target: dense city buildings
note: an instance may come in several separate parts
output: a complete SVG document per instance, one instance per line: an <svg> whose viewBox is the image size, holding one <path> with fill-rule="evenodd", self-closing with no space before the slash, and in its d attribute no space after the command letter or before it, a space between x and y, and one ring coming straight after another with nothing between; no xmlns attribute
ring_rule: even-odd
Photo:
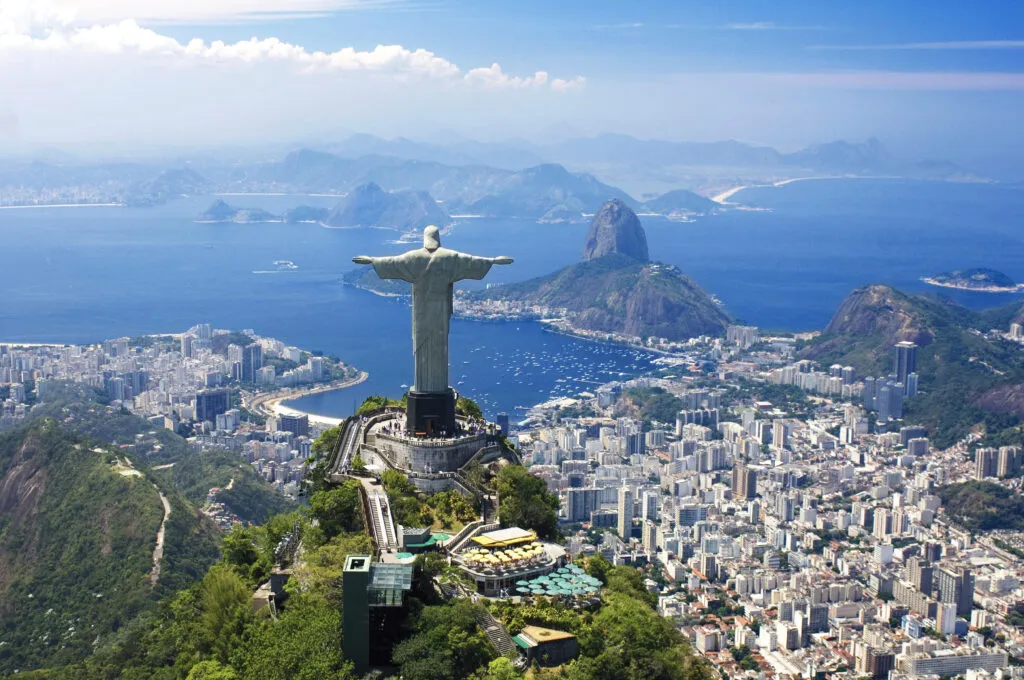
<svg viewBox="0 0 1024 680"><path fill-rule="evenodd" d="M703 339L676 353L664 374L605 385L575 399L561 399L535 408L512 436L530 469L562 498L561 522L573 556L603 555L612 563L644 567L658 576L648 584L659 597L659 611L675 620L697 649L730 677L819 677L897 680L966 674L974 680L1024 677L1007 659L1024 651L1024 636L1014 624L1024 619L1023 559L1024 536L1005 532L999 540L1018 549L1012 554L984 536L970 533L948 514L939 494L943 486L976 478L1001 483L1020 493L1021 447L979 447L971 437L946 449L932 447L926 427L903 422L904 401L916 396L918 347L910 342L892 347L892 375L858 378L854 367L794 360L793 339L763 337L752 327L732 327L724 340ZM675 367L715 363L714 373L678 371ZM770 392L777 386L801 392Z"/></svg>
<svg viewBox="0 0 1024 680"><path fill-rule="evenodd" d="M200 324L178 335L115 339L91 346L67 345L0 346L0 428L22 422L40 393L66 382L82 384L96 389L111 403L148 420L155 429L168 429L186 437L191 449L196 452L218 449L235 452L281 492L294 496L305 473L313 439L324 427L303 414L277 413L263 405L277 395L295 394L274 389L356 379L358 371L337 362L248 332L215 331L209 324ZM210 504L215 505L216 489L211 489ZM156 438L142 438L158 447Z"/></svg>

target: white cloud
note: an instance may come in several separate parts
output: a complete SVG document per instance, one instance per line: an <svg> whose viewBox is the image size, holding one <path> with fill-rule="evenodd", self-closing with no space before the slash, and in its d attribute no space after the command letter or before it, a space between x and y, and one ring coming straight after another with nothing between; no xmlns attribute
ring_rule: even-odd
<svg viewBox="0 0 1024 680"><path fill-rule="evenodd" d="M489 67L483 67L472 69L466 74L465 79L469 83L479 85L485 88L507 88L518 89L542 86L548 82L548 72L538 71L531 76L525 77L516 77L505 74L498 63L494 63Z"/></svg>
<svg viewBox="0 0 1024 680"><path fill-rule="evenodd" d="M66 27L51 29L42 36L24 32L0 32L0 51L73 52L150 56L188 62L241 63L280 62L294 65L304 72L321 71L361 72L389 75L413 76L460 82L489 89L520 89L546 86L548 82L548 72L538 71L529 76L512 76L503 72L499 64L469 70L464 76L456 64L425 49L411 50L399 45L378 45L373 50L361 51L348 46L333 52L309 51L303 47L273 38L253 38L232 43L195 39L183 44L173 38L141 26L135 20L127 19L114 24L72 28ZM571 81L559 80L553 91L564 91L566 82L582 83L582 78Z"/></svg>
<svg viewBox="0 0 1024 680"><path fill-rule="evenodd" d="M587 80L582 76L578 76L569 80L557 78L551 82L551 89L559 92L563 92L580 88L584 86Z"/></svg>
<svg viewBox="0 0 1024 680"><path fill-rule="evenodd" d="M855 45L815 45L808 48L815 50L883 51L888 50L990 50L1013 49L1024 49L1024 40L977 40L971 41L919 42L914 43L884 44L873 45L869 44Z"/></svg>

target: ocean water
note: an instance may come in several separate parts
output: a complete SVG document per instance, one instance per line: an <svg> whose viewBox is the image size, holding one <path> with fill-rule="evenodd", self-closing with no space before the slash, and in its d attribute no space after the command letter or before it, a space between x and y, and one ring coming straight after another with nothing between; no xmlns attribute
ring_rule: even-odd
<svg viewBox="0 0 1024 680"><path fill-rule="evenodd" d="M344 416L368 393L401 394L412 372L409 308L405 304L342 286L340 280L356 254L382 255L405 251L395 231L374 229L327 229L311 224L197 224L192 221L213 199L207 195L151 209L79 208L0 210L0 341L92 342L123 335L179 331L203 320L222 328L249 328L306 348L328 352L369 371L371 378L359 387L298 400L295 406L326 415ZM1024 281L1024 190L1015 187L884 180L821 180L740 191L732 200L761 210L728 212L686 223L643 217L653 259L676 264L721 301L734 317L770 329L806 330L823 327L848 291L868 283L887 283L909 291L940 291L922 284L919 277L950 269L985 265ZM546 333L534 323L482 323L452 320L451 377L461 391L479 400L490 414L536 403L553 395L570 394L604 380L633 375L650 367L651 355ZM587 225L540 225L521 220L465 219L444 239L447 246L480 254L513 256L515 265L493 268L487 282L509 282L540 275L578 260ZM231 204L280 211L299 204L331 205L329 197L229 196ZM956 300L973 307L1004 305L1022 296L955 292ZM278 259L294 260L299 270L265 274Z"/></svg>

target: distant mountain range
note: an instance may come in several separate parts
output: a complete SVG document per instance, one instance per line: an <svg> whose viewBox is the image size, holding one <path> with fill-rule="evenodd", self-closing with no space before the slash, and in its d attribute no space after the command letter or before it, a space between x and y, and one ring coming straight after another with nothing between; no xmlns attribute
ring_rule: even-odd
<svg viewBox="0 0 1024 680"><path fill-rule="evenodd" d="M375 226L393 227L405 231L421 229L429 225L441 227L449 225L452 221L451 217L440 207L430 194L424 191L405 191L387 192L373 182L354 188L323 220L324 225L337 227L358 226L366 227Z"/></svg>
<svg viewBox="0 0 1024 680"><path fill-rule="evenodd" d="M540 146L517 140L495 143L458 140L432 145L402 138L388 140L361 134L342 141L293 151L280 160L257 162L205 156L172 164L110 163L105 164L21 162L0 163L0 204L112 202L138 207L161 204L173 198L211 193L324 193L341 195L371 182L388 191L427 192L453 214L476 214L550 221L581 221L612 197L644 212L680 217L723 209L687 190L699 187L708 192L720 187L808 176L882 176L961 181L985 180L967 170L943 160L910 161L894 158L877 139L856 143L840 141L814 145L792 154L736 141L701 143L642 140L624 135L609 134ZM626 187L644 200L638 201L616 185Z"/></svg>

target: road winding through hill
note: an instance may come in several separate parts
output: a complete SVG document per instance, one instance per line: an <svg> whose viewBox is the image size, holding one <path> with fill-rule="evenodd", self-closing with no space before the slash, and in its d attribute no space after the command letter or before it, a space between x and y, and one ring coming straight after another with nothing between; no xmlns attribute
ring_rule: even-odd
<svg viewBox="0 0 1024 680"><path fill-rule="evenodd" d="M166 526L171 510L171 505L165 496L154 483L154 487L158 492L164 511L163 518L157 533L156 542L153 554L153 567L150 575L151 585L156 586L159 580L164 546Z"/></svg>

